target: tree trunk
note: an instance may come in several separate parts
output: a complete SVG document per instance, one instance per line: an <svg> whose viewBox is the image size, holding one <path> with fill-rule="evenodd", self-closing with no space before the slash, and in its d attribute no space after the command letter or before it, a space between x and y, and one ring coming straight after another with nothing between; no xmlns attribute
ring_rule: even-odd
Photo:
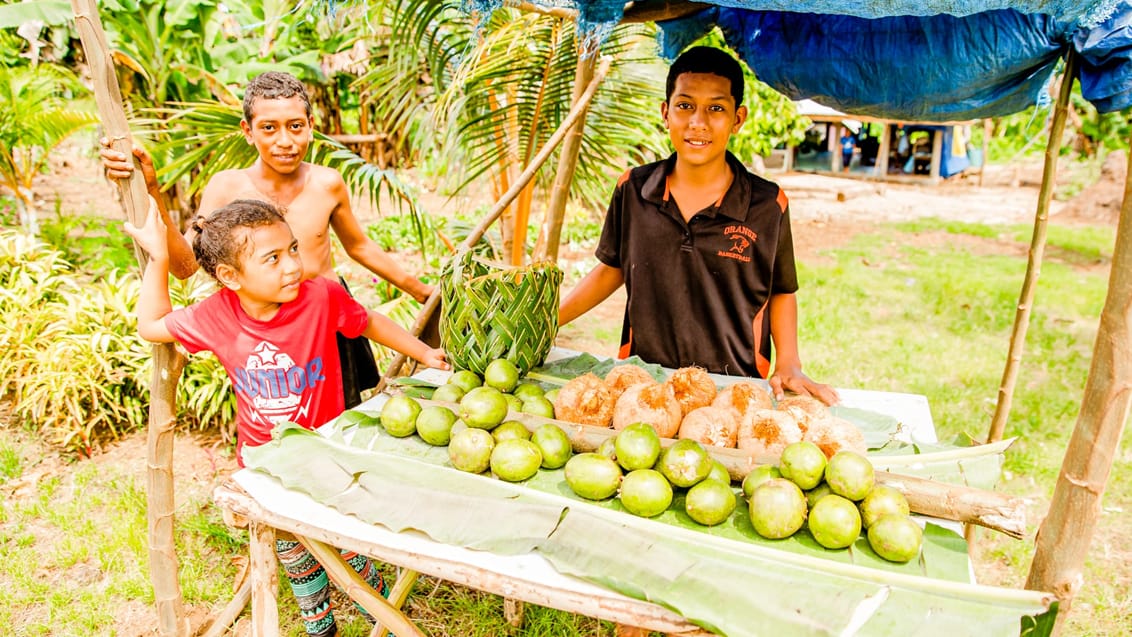
<svg viewBox="0 0 1132 637"><path fill-rule="evenodd" d="M1058 633L1063 626L1073 600L1083 581L1082 571L1100 511L1102 499L1132 402L1132 181L1126 180L1105 305L1102 311L1090 369L1077 422L1067 448L1048 514L1037 533L1035 553L1026 585L1027 589L1052 592L1060 602L1054 633Z"/></svg>
<svg viewBox="0 0 1132 637"><path fill-rule="evenodd" d="M551 192L551 199L546 215L544 236L540 238L542 244L536 252L536 260L547 259L557 261L558 251L566 205L569 198L569 191L577 164L588 110L588 106L580 116L564 142L560 154L555 178ZM598 51L582 51L577 64L574 85L573 102L576 106L580 101L580 97L593 78Z"/></svg>
<svg viewBox="0 0 1132 637"><path fill-rule="evenodd" d="M190 632L178 580L178 567L173 536L174 490L172 471L173 434L176 388L184 361L172 344L153 345L154 373L151 381L147 465L147 487L151 582L154 587L158 633L164 637L187 637ZM109 49L94 0L71 0L78 32L90 66L96 99L103 125L114 149L131 156L129 129ZM130 179L118 181L128 221L139 227L143 225L149 205L141 170L134 170ZM147 258L135 244L135 252L143 268Z"/></svg>

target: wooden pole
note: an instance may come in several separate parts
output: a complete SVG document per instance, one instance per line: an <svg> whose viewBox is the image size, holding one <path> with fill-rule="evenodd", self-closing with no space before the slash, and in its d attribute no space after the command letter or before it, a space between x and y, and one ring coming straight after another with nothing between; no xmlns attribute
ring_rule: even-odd
<svg viewBox="0 0 1132 637"><path fill-rule="evenodd" d="M942 168L942 142L944 131L941 129L932 131L932 145L930 169L930 177L933 183L938 182L941 176Z"/></svg>
<svg viewBox="0 0 1132 637"><path fill-rule="evenodd" d="M989 161L989 139L992 133L993 127L993 121L989 118L985 118L983 122L982 155L982 164L980 168L978 179L978 186L981 188L984 182L984 177Z"/></svg>
<svg viewBox="0 0 1132 637"><path fill-rule="evenodd" d="M698 11L712 7L709 3L693 2L682 0L651 0L630 2L624 8L622 23L634 23L662 21L686 16Z"/></svg>
<svg viewBox="0 0 1132 637"><path fill-rule="evenodd" d="M581 102L582 95L588 88L594 75L597 52L582 51L577 62L573 92L573 104L582 106L581 114L570 131L562 147L551 192L551 200L547 211L541 248L535 259L557 261L558 252L566 205L568 201L570 188L575 172L583 138L585 122L589 102Z"/></svg>
<svg viewBox="0 0 1132 637"><path fill-rule="evenodd" d="M1082 570L1099 516L1102 499L1132 402L1132 180L1126 180L1105 305L1102 311L1090 369L1077 422L1067 448L1048 514L1038 531L1034 556L1026 585L1026 589L1052 592L1060 602L1054 634L1063 626L1073 600L1083 581Z"/></svg>
<svg viewBox="0 0 1132 637"><path fill-rule="evenodd" d="M1069 100L1077 64L1075 54L1071 49L1066 60L1065 68L1050 130L1045 156L1044 166L1026 272L1021 292L1010 342L1007 361L1000 385L996 407L986 442L994 442L1002 439L1006 422L1012 405L1012 400L1023 353L1026 336L1046 241L1049 208L1057 175L1058 154L1061 147Z"/></svg>
<svg viewBox="0 0 1132 637"><path fill-rule="evenodd" d="M887 180L889 161L889 155L891 148L891 142L892 126L887 122L882 122L883 130L875 163L875 174L877 179L881 181Z"/></svg>
<svg viewBox="0 0 1132 637"><path fill-rule="evenodd" d="M147 488L150 576L154 588L158 633L164 637L185 636L190 633L190 625L185 613L178 578L178 566L174 541L174 490L172 464L175 418L176 387L185 361L172 344L159 344L152 347L154 370L150 385L150 403L147 443ZM94 0L71 0L77 30L89 65L102 124L113 148L130 157L132 153L128 125L110 51ZM137 227L143 226L149 207L149 201L141 171L136 169L128 180L116 180L128 220ZM146 257L135 243L135 253L143 269Z"/></svg>
<svg viewBox="0 0 1132 637"><path fill-rule="evenodd" d="M569 113L532 161L491 210L469 234L465 240L457 249L454 259L473 246L483 235L490 226L507 208L548 159L554 150L583 114L609 69L611 64L610 58L605 58L591 80L580 98L574 105ZM419 335L440 304L440 286L437 286L433 293L426 302L410 330L412 334ZM376 389L380 391L385 387L389 378L396 377L407 359L407 355L399 354L387 369Z"/></svg>
<svg viewBox="0 0 1132 637"><path fill-rule="evenodd" d="M259 521L250 521L248 527L252 617L251 637L279 637L278 591L278 565L275 547L276 533L274 528L267 524Z"/></svg>

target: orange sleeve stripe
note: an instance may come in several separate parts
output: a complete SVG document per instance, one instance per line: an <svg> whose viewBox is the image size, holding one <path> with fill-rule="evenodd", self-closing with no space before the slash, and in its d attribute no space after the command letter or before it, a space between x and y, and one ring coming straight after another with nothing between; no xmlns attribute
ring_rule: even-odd
<svg viewBox="0 0 1132 637"><path fill-rule="evenodd" d="M629 179L630 175L631 169L624 172L619 178L617 182L617 187L621 186Z"/></svg>
<svg viewBox="0 0 1132 637"><path fill-rule="evenodd" d="M630 327L628 338L626 342L622 344L618 352L618 359L627 359L631 355L632 341L632 330Z"/></svg>
<svg viewBox="0 0 1132 637"><path fill-rule="evenodd" d="M779 206L782 213L785 213L788 207L789 203L788 199L784 191L780 187L776 201Z"/></svg>
<svg viewBox="0 0 1132 637"><path fill-rule="evenodd" d="M753 355L756 367L761 377L765 379L769 377L770 371L770 360L762 356L759 350L762 339L762 326L764 313L767 311L767 303L764 304L757 313L752 321L752 329L754 348Z"/></svg>

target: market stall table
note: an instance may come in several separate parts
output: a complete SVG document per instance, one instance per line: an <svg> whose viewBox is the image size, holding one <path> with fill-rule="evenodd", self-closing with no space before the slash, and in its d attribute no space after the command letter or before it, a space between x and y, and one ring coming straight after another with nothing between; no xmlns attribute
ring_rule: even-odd
<svg viewBox="0 0 1132 637"><path fill-rule="evenodd" d="M236 472L227 483L215 489L215 503L248 524L250 531L253 635L278 635L276 597L278 585L273 545L276 530L300 537L308 546L319 543L358 552L387 563L475 589L547 607L677 635L710 635L666 607L629 597L555 570L546 559L537 554L503 555L437 542L416 531L396 532L340 512L284 485L271 475L247 469ZM936 437L926 398L918 395L860 390L840 390L845 405L894 416L901 424L901 437L920 442L934 442ZM388 396L382 393L359 406L360 411L377 412ZM449 373L426 370L417 377L442 383ZM416 634L406 619L399 632L393 625L395 634ZM336 550L329 550L320 559L341 560ZM567 350L554 350L551 360L573 354ZM370 594L367 603L385 604L384 600ZM322 433L331 434L336 426L332 423L322 428ZM356 585L347 592L358 593ZM335 569L328 568L333 580Z"/></svg>

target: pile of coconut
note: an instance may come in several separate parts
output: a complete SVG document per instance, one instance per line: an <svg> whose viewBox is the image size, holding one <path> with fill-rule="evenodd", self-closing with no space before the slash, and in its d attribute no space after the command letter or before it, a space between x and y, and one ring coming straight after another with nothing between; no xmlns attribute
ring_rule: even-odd
<svg viewBox="0 0 1132 637"><path fill-rule="evenodd" d="M753 381L738 381L719 390L707 372L699 367L679 368L665 382L658 382L644 369L631 363L612 367L604 379L592 373L576 377L560 388L554 404L556 418L577 423L620 430L633 423L644 422L653 427L662 438L690 438L707 445L745 450L755 456L779 456L786 445L803 440L814 442L829 458L842 448L865 454L867 449L862 432L852 423L833 415L821 400L805 396L789 396L775 404L769 392Z"/></svg>

